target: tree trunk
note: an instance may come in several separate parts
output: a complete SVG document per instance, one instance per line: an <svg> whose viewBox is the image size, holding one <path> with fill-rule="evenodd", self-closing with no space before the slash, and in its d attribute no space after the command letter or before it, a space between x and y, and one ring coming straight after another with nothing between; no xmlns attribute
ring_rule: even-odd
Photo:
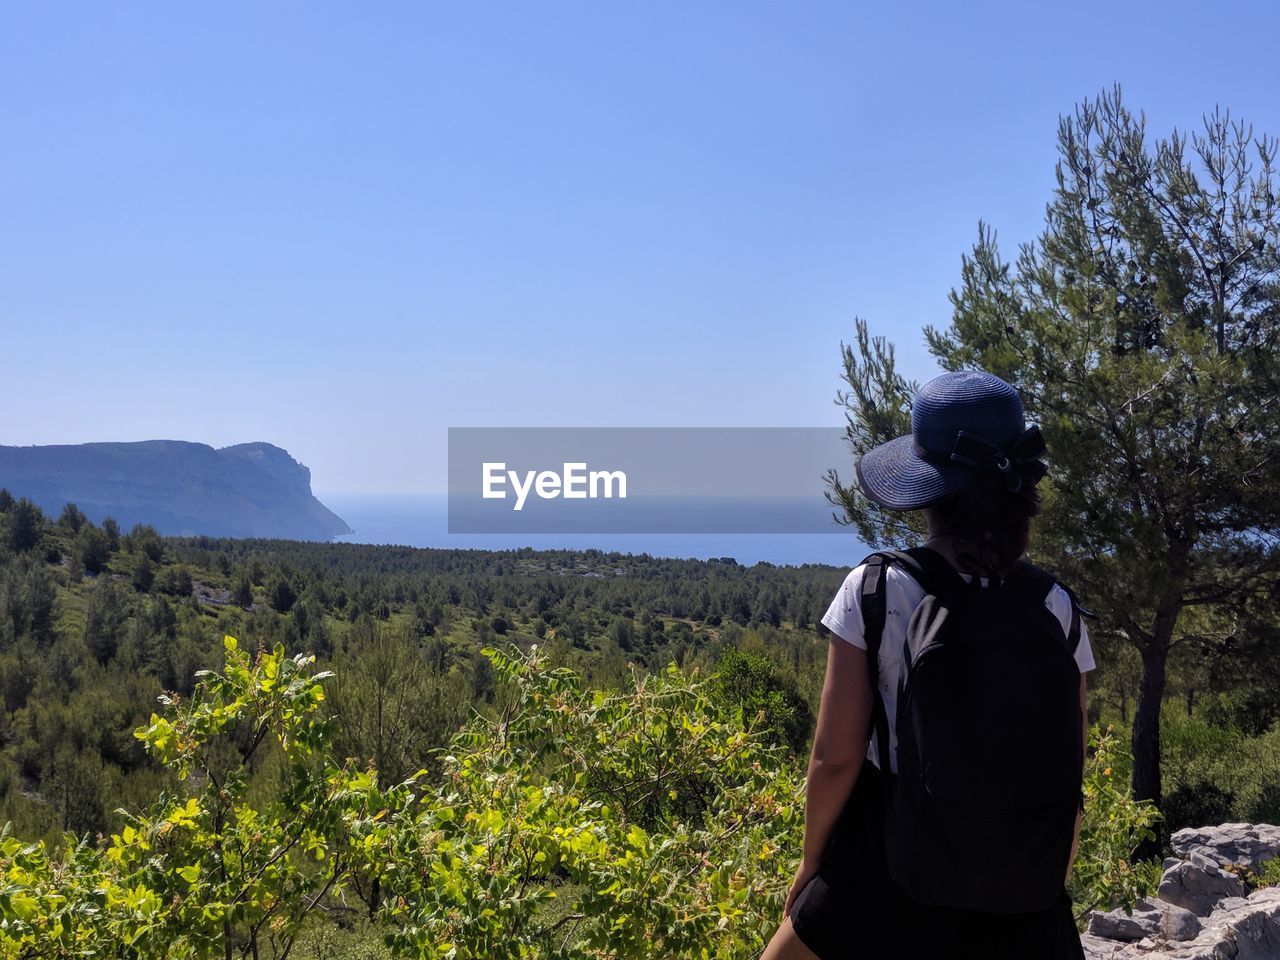
<svg viewBox="0 0 1280 960"><path fill-rule="evenodd" d="M1159 733L1162 703L1166 682L1167 655L1164 648L1153 648L1143 652L1143 673L1135 710L1132 736L1133 764L1132 786L1135 799L1152 801L1158 804L1161 800L1160 755Z"/></svg>
<svg viewBox="0 0 1280 960"><path fill-rule="evenodd" d="M1160 729L1163 700L1166 686L1168 653L1180 608L1176 598L1161 604L1156 615L1152 637L1142 651L1143 673L1135 710L1132 737L1133 764L1132 786L1134 799L1150 801L1158 806L1162 803ZM1154 840L1143 843L1135 854L1135 859L1154 859L1162 855L1167 833L1162 822L1156 825Z"/></svg>
<svg viewBox="0 0 1280 960"><path fill-rule="evenodd" d="M1143 674L1137 700L1132 731L1132 751L1133 755L1132 786L1134 798L1138 800L1150 800L1158 806L1162 801L1161 788L1160 720L1163 697L1166 681L1167 651L1154 645L1143 653ZM1163 845L1165 830L1157 824L1155 840L1143 843L1135 854L1136 859L1152 859L1160 856Z"/></svg>

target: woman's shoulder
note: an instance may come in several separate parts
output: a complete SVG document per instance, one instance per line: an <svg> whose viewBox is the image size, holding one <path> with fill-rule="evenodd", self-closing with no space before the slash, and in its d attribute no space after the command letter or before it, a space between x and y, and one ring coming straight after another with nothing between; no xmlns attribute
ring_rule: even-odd
<svg viewBox="0 0 1280 960"><path fill-rule="evenodd" d="M881 554L871 553L848 571L842 584L842 588L860 588L874 559L880 558ZM896 560L892 557L887 557L884 565L886 569L886 582L898 582L911 579L909 574L904 567L904 561Z"/></svg>
<svg viewBox="0 0 1280 960"><path fill-rule="evenodd" d="M1024 560L1019 562L1015 568L1022 575L1036 578L1045 585L1045 605L1065 623L1069 621L1077 603L1074 593L1062 583L1054 572L1034 565ZM926 592L919 579L904 562L893 562L885 563L885 584L886 598L890 606L903 605L910 607L922 600ZM859 609L864 584L871 561L876 555L872 554L850 570L843 581L839 594L853 611ZM965 580L972 580L972 574L960 573Z"/></svg>
<svg viewBox="0 0 1280 960"><path fill-rule="evenodd" d="M1072 594L1059 582L1055 581L1045 597L1045 605L1058 619L1063 626L1064 631L1070 632L1072 620L1079 616L1075 609L1075 600Z"/></svg>
<svg viewBox="0 0 1280 960"><path fill-rule="evenodd" d="M859 611L861 606L861 599L868 572L871 566L872 555L860 562L847 573L837 594L837 600L842 600L850 612ZM902 564L892 562L885 565L885 583L886 595L890 597L908 595L923 594L923 589L916 580Z"/></svg>
<svg viewBox="0 0 1280 960"><path fill-rule="evenodd" d="M865 649L862 616L862 595L870 556L849 570L821 622L837 635L855 645ZM888 563L885 571L886 629L903 631L914 608L924 599L925 590L902 564ZM1095 666L1084 621L1078 618L1078 606L1073 593L1049 571L1032 568L1048 577L1051 582L1044 600L1046 607L1055 615L1065 632L1069 632L1074 618L1079 625L1080 635L1076 651L1076 658L1084 672Z"/></svg>

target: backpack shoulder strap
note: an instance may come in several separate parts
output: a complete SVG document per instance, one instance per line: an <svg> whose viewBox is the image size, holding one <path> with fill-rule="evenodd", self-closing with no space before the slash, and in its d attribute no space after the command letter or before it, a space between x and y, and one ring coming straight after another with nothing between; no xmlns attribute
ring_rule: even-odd
<svg viewBox="0 0 1280 960"><path fill-rule="evenodd" d="M1074 656L1080 641L1081 625L1081 616L1096 618L1095 615L1081 607L1074 592L1063 584L1059 584L1067 594L1071 604L1071 619L1067 637L1069 646Z"/></svg>
<svg viewBox="0 0 1280 960"><path fill-rule="evenodd" d="M1074 655L1079 645L1081 632L1081 615L1086 612L1079 605L1074 593L1057 579L1051 572L1024 561L1020 561L1014 568L1031 585L1030 589L1041 603L1045 603L1054 588L1060 586L1068 596L1070 603L1070 619L1065 638L1068 650Z"/></svg>
<svg viewBox="0 0 1280 960"><path fill-rule="evenodd" d="M860 599L873 700L872 720L876 731L881 771L888 773L890 769L888 720L879 686L879 652L887 613L886 582L888 566L895 564L905 570L931 595L966 587L965 582L946 559L930 548L918 547L905 551L889 550L873 552L861 562L866 568L862 582Z"/></svg>
<svg viewBox="0 0 1280 960"><path fill-rule="evenodd" d="M873 698L872 705L872 721L877 737L880 770L886 775L890 774L889 735L887 715L879 687L879 653L886 617L886 578L888 565L899 558L894 550L870 554L862 563L865 567L860 596L869 675Z"/></svg>

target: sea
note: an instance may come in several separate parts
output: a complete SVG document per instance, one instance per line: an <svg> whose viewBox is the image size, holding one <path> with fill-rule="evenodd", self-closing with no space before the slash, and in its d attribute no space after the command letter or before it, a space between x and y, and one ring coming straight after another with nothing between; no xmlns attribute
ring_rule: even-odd
<svg viewBox="0 0 1280 960"><path fill-rule="evenodd" d="M765 533L449 533L448 504L446 494L391 494L317 493L318 498L345 521L355 532L334 538L338 542L403 545L417 547L496 550L525 548L582 550L589 549L659 557L705 559L732 558L746 567L760 563L794 566L820 564L849 569L856 565L869 551L852 530L832 522L830 532Z"/></svg>

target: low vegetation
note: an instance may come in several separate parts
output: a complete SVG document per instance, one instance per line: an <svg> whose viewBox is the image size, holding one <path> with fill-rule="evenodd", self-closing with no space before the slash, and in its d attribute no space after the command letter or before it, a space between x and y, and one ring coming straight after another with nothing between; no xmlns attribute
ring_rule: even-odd
<svg viewBox="0 0 1280 960"><path fill-rule="evenodd" d="M774 927L800 847L803 774L827 643L816 622L846 571L678 561L600 553L443 551L283 542L160 538L148 529L92 524L72 507L54 521L23 501L0 495L1 821L0 956L329 957L754 957ZM1175 674L1167 725L1169 795L1194 801L1197 820L1274 819L1274 727L1257 719L1268 688L1258 678L1191 668ZM1088 768L1086 826L1071 890L1078 908L1123 904L1150 890L1157 866L1133 855L1158 822L1152 806L1131 800L1124 710L1133 679L1123 660L1103 657L1090 696L1095 739Z"/></svg>

